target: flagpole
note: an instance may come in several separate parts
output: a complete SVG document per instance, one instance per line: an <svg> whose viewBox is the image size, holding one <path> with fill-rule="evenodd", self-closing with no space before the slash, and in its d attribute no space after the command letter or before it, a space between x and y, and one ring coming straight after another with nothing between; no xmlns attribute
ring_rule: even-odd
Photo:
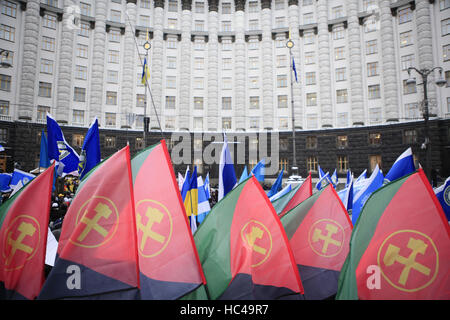
<svg viewBox="0 0 450 320"><path fill-rule="evenodd" d="M146 146L146 132L148 128L149 124L149 121L147 121L146 111L147 107L147 91L148 83L147 85L148 77L148 72L147 74L148 66L148 60L149 62L148 55L149 50L151 47L151 45L148 40L148 30L147 28L146 35L146 41L143 46L146 51L146 63L144 67L144 71L145 90L144 111L143 122L144 120L143 133L143 148L147 147Z"/></svg>
<svg viewBox="0 0 450 320"><path fill-rule="evenodd" d="M291 50L294 46L294 44L292 40L291 39L291 34L289 29L289 39L286 44L286 46L289 50L290 64L290 70L291 102L291 110L292 126L293 154L293 158L291 174L293 174L294 167L296 169L297 169L296 160L296 139L295 128L294 107L293 85L293 78L292 74L293 70L293 65L292 54ZM298 171L294 173L298 174Z"/></svg>

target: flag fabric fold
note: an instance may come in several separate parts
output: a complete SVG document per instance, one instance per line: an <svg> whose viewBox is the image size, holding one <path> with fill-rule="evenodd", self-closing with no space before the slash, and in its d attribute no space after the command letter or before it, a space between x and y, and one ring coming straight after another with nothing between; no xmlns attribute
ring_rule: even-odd
<svg viewBox="0 0 450 320"><path fill-rule="evenodd" d="M396 160L389 171L384 178L384 184L385 184L409 174L414 173L415 169L414 161L411 147L410 147L402 153Z"/></svg>
<svg viewBox="0 0 450 320"><path fill-rule="evenodd" d="M50 208L54 166L51 166L4 203L0 207L0 249L2 253L0 257L0 299L25 299L34 300L39 293L44 282L44 267Z"/></svg>
<svg viewBox="0 0 450 320"><path fill-rule="evenodd" d="M48 168L50 165L50 160L48 154L48 142L44 131L43 129L41 133L40 152L40 156L39 167L42 168Z"/></svg>
<svg viewBox="0 0 450 320"><path fill-rule="evenodd" d="M312 179L311 174L309 174L307 179L302 183L301 187L297 190L293 196L282 210L280 214L280 218L281 217L296 206L307 199L308 198L312 196Z"/></svg>
<svg viewBox="0 0 450 320"><path fill-rule="evenodd" d="M191 230L175 177L170 157L164 139L161 142L138 153L131 161L133 175L134 195L136 212L140 279L141 286L140 291L142 299L160 300L173 300L181 297L204 283L204 276L201 268ZM185 179L189 182L189 174Z"/></svg>
<svg viewBox="0 0 450 320"><path fill-rule="evenodd" d="M100 142L98 124L98 120L96 116L94 120L89 128L87 133L84 139L81 151L79 167L78 168L80 179L82 179L85 175L88 172L98 164L101 160Z"/></svg>
<svg viewBox="0 0 450 320"><path fill-rule="evenodd" d="M247 166L245 166L241 175L238 183L240 184L240 183L244 181L249 177L247 169Z"/></svg>
<svg viewBox="0 0 450 320"><path fill-rule="evenodd" d="M282 184L282 181L284 170L282 169L278 176L276 180L267 194L267 195L269 198L273 195L277 193L281 188Z"/></svg>
<svg viewBox="0 0 450 320"><path fill-rule="evenodd" d="M201 224L206 217L207 215L210 211L211 210L206 190L207 190L207 186L205 185L201 176L200 175L197 179L198 189L198 213L196 219L199 225L200 224Z"/></svg>
<svg viewBox="0 0 450 320"><path fill-rule="evenodd" d="M422 169L417 172L394 181L385 185L373 193L367 201L355 226L350 241L350 251L342 268L339 280L337 300L446 300L450 299L450 227L432 189Z"/></svg>
<svg viewBox="0 0 450 320"><path fill-rule="evenodd" d="M259 182L264 182L265 174L265 160L264 158L256 164L251 171L251 172Z"/></svg>
<svg viewBox="0 0 450 320"><path fill-rule="evenodd" d="M221 153L219 167L219 178L218 197L218 201L219 201L231 191L236 184L237 181L235 172L232 157L231 159L231 154L229 150L226 135L224 132L224 142Z"/></svg>
<svg viewBox="0 0 450 320"><path fill-rule="evenodd" d="M317 183L316 184L316 188L317 190L321 190L327 186L328 184L332 183L331 180L330 176L328 171L327 173L320 177Z"/></svg>
<svg viewBox="0 0 450 320"><path fill-rule="evenodd" d="M285 196L291 192L292 190L292 186L293 185L289 184L277 193L269 198L270 201L273 202Z"/></svg>

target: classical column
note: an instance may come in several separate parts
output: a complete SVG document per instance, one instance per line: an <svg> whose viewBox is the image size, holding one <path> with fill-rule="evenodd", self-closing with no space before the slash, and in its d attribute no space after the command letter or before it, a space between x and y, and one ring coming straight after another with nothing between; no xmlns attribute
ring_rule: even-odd
<svg viewBox="0 0 450 320"><path fill-rule="evenodd" d="M56 104L55 117L57 122L67 124L69 120L69 114L71 103L72 80L73 60L75 30L73 22L74 17L73 13L73 9L75 5L75 1L71 0L64 0L64 11L61 36L60 39L59 62L56 91Z"/></svg>
<svg viewBox="0 0 450 320"><path fill-rule="evenodd" d="M359 0L349 0L347 3L348 29L349 40L350 72L350 91L351 113L349 118L351 119L353 125L364 125L365 116L364 115L363 84L362 68L361 45L361 36L360 32L361 28L359 23L358 12L358 8Z"/></svg>
<svg viewBox="0 0 450 320"><path fill-rule="evenodd" d="M235 91L234 100L234 109L235 125L236 131L245 131L246 123L245 111L246 99L245 89L246 81L246 62L245 39L245 0L235 0L235 11L234 15L235 27L235 62L234 66L235 76L234 87Z"/></svg>
<svg viewBox="0 0 450 320"><path fill-rule="evenodd" d="M385 116L386 122L397 122L399 117L398 97L397 93L398 87L395 54L395 46L394 37L393 20L390 7L391 0L380 0L379 4L380 6L380 32L382 36L381 47L382 65L382 69L384 88L384 98Z"/></svg>
<svg viewBox="0 0 450 320"><path fill-rule="evenodd" d="M218 43L218 0L208 0L209 11L208 32L209 30L208 49L208 88L207 92L208 96L207 121L207 127L208 131L215 131L218 129L219 109L220 104L218 98Z"/></svg>
<svg viewBox="0 0 450 320"><path fill-rule="evenodd" d="M300 69L301 63L300 56L301 49L299 31L299 8L298 6L299 0L289 0L288 3L289 7L288 9L289 29L291 33L291 39L294 43L294 46L292 50L292 55L296 64L296 70L299 77L301 71ZM292 70L290 70L291 74L294 78L293 84L294 116L294 126L297 128L303 128L303 117L302 94L302 86L300 82L296 83L295 80L295 76Z"/></svg>
<svg viewBox="0 0 450 320"><path fill-rule="evenodd" d="M105 62L106 30L107 2L106 0L97 0L95 3L95 25L93 47L92 67L91 78L90 110L89 123L91 123L94 117L98 117L100 123L102 118L102 110L104 94L103 90Z"/></svg>
<svg viewBox="0 0 450 320"><path fill-rule="evenodd" d="M319 59L319 72L320 94L319 98L320 106L322 127L333 127L333 117L331 93L331 79L330 56L330 39L328 27L328 8L326 0L317 0L318 24L318 37Z"/></svg>
<svg viewBox="0 0 450 320"><path fill-rule="evenodd" d="M274 94L273 85L273 54L272 31L272 23L271 0L261 0L261 7L262 43L262 77L263 86L262 109L263 113L262 122L265 130L273 130L274 116L273 98Z"/></svg>
<svg viewBox="0 0 450 320"><path fill-rule="evenodd" d="M35 91L36 73L39 39L39 32L40 18L39 14L40 8L40 1L36 0L29 0L27 4L25 15L24 32L22 65L20 78L19 101L18 116L19 120L32 120L34 101Z"/></svg>
<svg viewBox="0 0 450 320"><path fill-rule="evenodd" d="M127 21L125 29L124 42L124 53L122 62L123 62L121 90L121 103L120 107L121 121L121 128L128 128L132 125L128 122L127 115L131 113L134 99L134 90L133 90L136 77L135 66L136 64L134 59L130 59L130 57L135 57L135 50L136 50L134 30L130 27L130 23ZM136 0L127 0L126 9L127 15L126 19L131 21L132 25L136 20Z"/></svg>
<svg viewBox="0 0 450 320"><path fill-rule="evenodd" d="M162 98L163 70L164 48L164 34L163 30L164 26L164 0L154 0L154 20L153 39L151 40L152 52L151 58L149 64L151 65L150 72L150 78L151 88L150 86L152 97L147 91L147 101L146 114L150 116L150 128L155 128L159 127L152 102L152 98L162 125L163 125L162 117L162 113L164 102Z"/></svg>
<svg viewBox="0 0 450 320"><path fill-rule="evenodd" d="M418 39L418 50L419 62L418 69L430 69L434 67L433 62L432 29L430 11L430 4L428 0L417 0L415 9L416 13L416 20ZM433 73L431 73L428 79L427 93L429 104L429 114L438 114L437 106L436 87L434 83L435 78ZM422 86L418 86L420 90L422 90Z"/></svg>
<svg viewBox="0 0 450 320"><path fill-rule="evenodd" d="M190 101L192 96L190 91L191 87L191 29L192 11L191 13L192 0L182 0L181 35L181 50L183 62L180 68L180 86L179 93L180 107L179 128L182 130L190 130Z"/></svg>

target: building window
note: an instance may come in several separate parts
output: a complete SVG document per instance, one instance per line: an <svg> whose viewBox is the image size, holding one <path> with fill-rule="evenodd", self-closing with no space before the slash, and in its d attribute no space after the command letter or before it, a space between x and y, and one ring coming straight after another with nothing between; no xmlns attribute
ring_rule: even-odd
<svg viewBox="0 0 450 320"><path fill-rule="evenodd" d="M52 29L56 29L56 16L47 14L45 14L43 20L43 27L44 27Z"/></svg>
<svg viewBox="0 0 450 320"><path fill-rule="evenodd" d="M284 172L288 172L289 170L289 164L288 159L284 158L281 158L279 164L280 165L279 169L280 173L283 169Z"/></svg>
<svg viewBox="0 0 450 320"><path fill-rule="evenodd" d="M306 105L309 106L316 106L317 104L317 93L313 92L315 93L307 93L306 96Z"/></svg>
<svg viewBox="0 0 450 320"><path fill-rule="evenodd" d="M87 16L91 16L91 5L86 3L80 2L80 14Z"/></svg>
<svg viewBox="0 0 450 320"><path fill-rule="evenodd" d="M333 29L332 33L333 37L333 40L337 40L342 39L345 37L345 31L343 26L338 26L334 28Z"/></svg>
<svg viewBox="0 0 450 320"><path fill-rule="evenodd" d="M83 80L87 80L87 68L86 66L76 65L75 70L75 78L78 79Z"/></svg>
<svg viewBox="0 0 450 320"><path fill-rule="evenodd" d="M366 41L366 55L374 54L378 52L377 49L377 40L369 40L371 41Z"/></svg>
<svg viewBox="0 0 450 320"><path fill-rule="evenodd" d="M398 23L400 24L408 22L412 20L412 12L411 8L404 8L406 9L399 10L398 13Z"/></svg>
<svg viewBox="0 0 450 320"><path fill-rule="evenodd" d="M115 50L109 50L108 61L110 63L119 63L119 51Z"/></svg>
<svg viewBox="0 0 450 320"><path fill-rule="evenodd" d="M195 20L194 23L194 30L197 31L204 31L204 20Z"/></svg>
<svg viewBox="0 0 450 320"><path fill-rule="evenodd" d="M143 138L141 137L137 137L135 140L135 149L139 150L143 149L144 145L143 142Z"/></svg>
<svg viewBox="0 0 450 320"><path fill-rule="evenodd" d="M450 33L450 18L441 21L441 35L444 36Z"/></svg>
<svg viewBox="0 0 450 320"><path fill-rule="evenodd" d="M371 10L376 9L378 8L377 4L377 0L363 0L363 11L367 12L367 11Z"/></svg>
<svg viewBox="0 0 450 320"><path fill-rule="evenodd" d="M348 113L346 112L342 112L344 113L337 113L337 126L340 127L346 127L348 124Z"/></svg>
<svg viewBox="0 0 450 320"><path fill-rule="evenodd" d="M4 143L8 142L8 129L4 128L0 128L0 142Z"/></svg>
<svg viewBox="0 0 450 320"><path fill-rule="evenodd" d="M110 17L111 21L116 22L120 22L121 20L121 12L117 10L111 10L110 13Z"/></svg>
<svg viewBox="0 0 450 320"><path fill-rule="evenodd" d="M195 90L196 89L203 89L204 87L204 78L202 77L195 77L193 82ZM225 85L230 86L229 90L230 88L231 90L231 78L229 81L225 81L225 77L224 79L221 79L227 83L225 84L224 82L223 85L225 90Z"/></svg>
<svg viewBox="0 0 450 320"><path fill-rule="evenodd" d="M276 17L275 20L275 28L284 28L286 25L286 21L285 17Z"/></svg>
<svg viewBox="0 0 450 320"><path fill-rule="evenodd" d="M6 40L8 41L15 42L15 28L7 25L1 24L0 27L0 39Z"/></svg>
<svg viewBox="0 0 450 320"><path fill-rule="evenodd" d="M136 107L145 107L145 95L143 94L137 94L136 97Z"/></svg>
<svg viewBox="0 0 450 320"><path fill-rule="evenodd" d="M250 109L259 109L259 96L251 96L250 99Z"/></svg>
<svg viewBox="0 0 450 320"><path fill-rule="evenodd" d="M313 0L303 0L303 6L308 6L313 4Z"/></svg>
<svg viewBox="0 0 450 320"><path fill-rule="evenodd" d="M168 28L171 29L176 29L177 27L177 19L173 19L169 18L168 21Z"/></svg>
<svg viewBox="0 0 450 320"><path fill-rule="evenodd" d="M109 112L105 113L105 123L106 127L115 127L116 125L116 114L114 113L107 113Z"/></svg>
<svg viewBox="0 0 450 320"><path fill-rule="evenodd" d="M439 2L440 10L444 10L450 7L450 0L439 0Z"/></svg>
<svg viewBox="0 0 450 320"><path fill-rule="evenodd" d="M15 18L16 18L17 12L17 4L10 1L7 1L5 0L3 5L2 8L2 14Z"/></svg>
<svg viewBox="0 0 450 320"><path fill-rule="evenodd" d="M11 76L7 75L0 74L0 90L5 91L11 91Z"/></svg>
<svg viewBox="0 0 450 320"><path fill-rule="evenodd" d="M416 93L417 91L416 85L415 83L409 84L405 83L407 82L407 80L403 80L403 94L407 94Z"/></svg>
<svg viewBox="0 0 450 320"><path fill-rule="evenodd" d="M258 69L258 57L249 57L249 69L253 70Z"/></svg>
<svg viewBox="0 0 450 320"><path fill-rule="evenodd" d="M337 136L337 148L339 149L343 149L347 147L348 147L348 139L347 135L340 135L342 136Z"/></svg>
<svg viewBox="0 0 450 320"><path fill-rule="evenodd" d="M222 97L222 109L225 110L231 110L232 108L232 98L230 97Z"/></svg>
<svg viewBox="0 0 450 320"><path fill-rule="evenodd" d="M119 43L120 41L120 31L115 29L110 29L108 37L109 37L109 41L112 42Z"/></svg>
<svg viewBox="0 0 450 320"><path fill-rule="evenodd" d="M259 124L259 118L257 117L250 117L249 124L250 129L255 130L259 130L260 125Z"/></svg>
<svg viewBox="0 0 450 320"><path fill-rule="evenodd" d="M403 134L403 143L406 144L412 144L417 143L417 133L415 129L411 129L409 130L405 130Z"/></svg>
<svg viewBox="0 0 450 320"><path fill-rule="evenodd" d="M1 61L4 63L10 63L8 64L13 65L14 56L14 52L12 51L4 50L1 55Z"/></svg>
<svg viewBox="0 0 450 320"><path fill-rule="evenodd" d="M369 120L371 124L380 123L382 120L382 112L381 108L369 108Z"/></svg>
<svg viewBox="0 0 450 320"><path fill-rule="evenodd" d="M106 104L109 105L117 105L117 92L111 91L107 91L106 94Z"/></svg>
<svg viewBox="0 0 450 320"><path fill-rule="evenodd" d="M225 130L231 130L232 128L232 121L231 117L226 117L222 118L222 129Z"/></svg>
<svg viewBox="0 0 450 320"><path fill-rule="evenodd" d="M314 23L314 13L307 13L303 14L303 24L306 25Z"/></svg>
<svg viewBox="0 0 450 320"><path fill-rule="evenodd" d="M307 171L310 172L317 172L317 168L318 164L317 157L315 156L309 156L307 159Z"/></svg>
<svg viewBox="0 0 450 320"><path fill-rule="evenodd" d="M275 0L275 10L283 10L285 8L285 4L284 0Z"/></svg>
<svg viewBox="0 0 450 320"><path fill-rule="evenodd" d="M308 85L315 85L316 83L316 73L314 72L306 72L305 75L305 84Z"/></svg>
<svg viewBox="0 0 450 320"><path fill-rule="evenodd" d="M165 101L166 110L167 109L175 109L176 105L176 97L174 96L166 96Z"/></svg>
<svg viewBox="0 0 450 320"><path fill-rule="evenodd" d="M315 64L315 56L314 52L305 52L304 57L304 61L305 65Z"/></svg>
<svg viewBox="0 0 450 320"><path fill-rule="evenodd" d="M36 117L37 122L44 122L46 121L46 117L47 113L50 113L50 107L46 106L37 106L37 119Z"/></svg>
<svg viewBox="0 0 450 320"><path fill-rule="evenodd" d="M77 49L77 56L81 58L88 58L88 46L86 45L78 44Z"/></svg>
<svg viewBox="0 0 450 320"><path fill-rule="evenodd" d="M202 110L203 108L204 101L203 97L194 97L194 109Z"/></svg>
<svg viewBox="0 0 450 320"><path fill-rule="evenodd" d="M257 38L249 38L248 43L248 49L251 50L255 50L259 49L259 39Z"/></svg>
<svg viewBox="0 0 450 320"><path fill-rule="evenodd" d="M257 77L250 77L249 80L250 84L250 88L252 89L256 89L259 88L259 78Z"/></svg>
<svg viewBox="0 0 450 320"><path fill-rule="evenodd" d="M249 9L249 13L255 13L259 12L259 10L258 1L249 1L248 7Z"/></svg>
<svg viewBox="0 0 450 320"><path fill-rule="evenodd" d="M380 155L370 155L369 158L369 162L370 170L373 172L377 165L381 170L382 166L382 156Z"/></svg>
<svg viewBox="0 0 450 320"><path fill-rule="evenodd" d="M52 85L51 83L43 82L39 82L39 91L38 96L43 97L51 98Z"/></svg>
<svg viewBox="0 0 450 320"><path fill-rule="evenodd" d="M194 68L196 69L200 69L198 70L204 69L204 58L202 57L195 57L194 64Z"/></svg>
<svg viewBox="0 0 450 320"><path fill-rule="evenodd" d="M225 51L231 51L232 49L232 40L230 39L222 39L222 50Z"/></svg>
<svg viewBox="0 0 450 320"><path fill-rule="evenodd" d="M116 137L110 136L106 136L105 139L105 148L115 148L116 144Z"/></svg>
<svg viewBox="0 0 450 320"><path fill-rule="evenodd" d="M348 157L346 156L342 156L342 155L337 157L337 170L341 173L343 173L347 171L348 169Z"/></svg>
<svg viewBox="0 0 450 320"><path fill-rule="evenodd" d="M177 39L173 37L167 37L167 48L170 49L176 49L177 47Z"/></svg>
<svg viewBox="0 0 450 320"><path fill-rule="evenodd" d="M376 146L382 145L381 144L381 133L377 132L375 133L369 133L369 145Z"/></svg>
<svg viewBox="0 0 450 320"><path fill-rule="evenodd" d="M286 95L278 95L277 100L278 98L278 108L287 108L288 106L288 96Z"/></svg>
<svg viewBox="0 0 450 320"><path fill-rule="evenodd" d="M231 3L227 3L223 2L222 5L222 14L231 14Z"/></svg>
<svg viewBox="0 0 450 320"><path fill-rule="evenodd" d="M402 70L406 70L410 67L411 67L415 64L414 61L414 54L409 54L411 55L406 55L401 57L401 62Z"/></svg>
<svg viewBox="0 0 450 320"><path fill-rule="evenodd" d="M146 27L150 25L150 16L146 15L140 15L139 18L139 22L141 26L146 26Z"/></svg>
<svg viewBox="0 0 450 320"><path fill-rule="evenodd" d="M1 100L0 101L0 116L8 116L9 114L9 101Z"/></svg>
<svg viewBox="0 0 450 320"><path fill-rule="evenodd" d="M176 77L174 76L167 76L166 79L166 88L176 88Z"/></svg>
<svg viewBox="0 0 450 320"><path fill-rule="evenodd" d="M333 19L337 19L342 17L344 16L344 12L343 7L342 5L334 7L332 9L332 15Z"/></svg>
<svg viewBox="0 0 450 320"><path fill-rule="evenodd" d="M412 31L407 31L409 32L404 32L400 34L400 47L403 47L408 46L413 44L413 42Z"/></svg>
<svg viewBox="0 0 450 320"><path fill-rule="evenodd" d="M336 80L337 81L345 81L346 79L346 68L344 67L342 68L336 68L335 72Z"/></svg>
<svg viewBox="0 0 450 320"><path fill-rule="evenodd" d="M79 102L85 102L86 94L86 89L84 88L75 87L74 90L74 101Z"/></svg>
<svg viewBox="0 0 450 320"><path fill-rule="evenodd" d="M167 130L171 130L175 129L175 118L171 116L167 116L165 120L165 127Z"/></svg>
<svg viewBox="0 0 450 320"><path fill-rule="evenodd" d="M81 36L85 37L89 37L90 33L90 24L87 22L81 22L80 25L80 27L78 31L78 35Z"/></svg>
<svg viewBox="0 0 450 320"><path fill-rule="evenodd" d="M279 125L278 127L280 130L284 130L288 129L288 117L280 117L279 120Z"/></svg>
<svg viewBox="0 0 450 320"><path fill-rule="evenodd" d="M379 74L378 71L378 62L370 62L372 63L367 63L367 76L369 77L373 76L377 76Z"/></svg>
<svg viewBox="0 0 450 320"><path fill-rule="evenodd" d="M43 36L42 39L42 49L48 51L54 52L55 50L55 39L50 37L47 37Z"/></svg>
<svg viewBox="0 0 450 320"><path fill-rule="evenodd" d="M335 53L335 60L340 60L345 59L345 47L338 47L334 49Z"/></svg>
<svg viewBox="0 0 450 320"><path fill-rule="evenodd" d="M336 90L336 95L337 103L347 103L348 101L348 94L347 89L338 89L340 90Z"/></svg>
<svg viewBox="0 0 450 320"><path fill-rule="evenodd" d="M310 44L314 44L315 40L315 36L313 32L305 32L303 38L305 46L306 45Z"/></svg>
<svg viewBox="0 0 450 320"><path fill-rule="evenodd" d="M368 86L368 99L379 99L380 97L380 85L372 85Z"/></svg>
<svg viewBox="0 0 450 320"><path fill-rule="evenodd" d="M168 11L171 12L178 12L178 4L177 0L169 0L168 3Z"/></svg>
<svg viewBox="0 0 450 320"><path fill-rule="evenodd" d="M194 117L194 129L197 130L202 131L203 129L203 118L201 117Z"/></svg>
<svg viewBox="0 0 450 320"><path fill-rule="evenodd" d="M84 123L84 111L82 110L73 110L73 120L72 118L73 123L83 125Z"/></svg>
<svg viewBox="0 0 450 320"><path fill-rule="evenodd" d="M107 73L107 82L110 83L118 83L118 71L112 70L108 70Z"/></svg>
<svg viewBox="0 0 450 320"><path fill-rule="evenodd" d="M228 90L232 89L232 78L228 77L224 77L226 78L222 78L222 89L224 90ZM199 89L203 89L203 78L199 78L202 79L201 83L200 85L200 80L198 80L199 82L198 86ZM195 84L195 79L194 82Z"/></svg>
<svg viewBox="0 0 450 320"><path fill-rule="evenodd" d="M83 134L73 134L72 137L72 146L79 147L81 148L83 144L84 136Z"/></svg>
<svg viewBox="0 0 450 320"><path fill-rule="evenodd" d="M53 60L41 59L40 70L41 73L49 74L53 74Z"/></svg>
<svg viewBox="0 0 450 320"><path fill-rule="evenodd" d="M259 28L259 20L257 19L252 19L250 20L249 21L249 30L258 30ZM224 30L222 31L227 31L225 30ZM231 30L231 25L230 28ZM230 29L229 31L231 31Z"/></svg>
<svg viewBox="0 0 450 320"><path fill-rule="evenodd" d="M318 144L318 141L317 136L307 136L306 139L306 148L309 149L316 149Z"/></svg>
<svg viewBox="0 0 450 320"><path fill-rule="evenodd" d="M283 88L287 87L287 75L277 75L277 87L279 88Z"/></svg>
<svg viewBox="0 0 450 320"><path fill-rule="evenodd" d="M287 65L287 56L285 55L277 55L277 67L286 67Z"/></svg>

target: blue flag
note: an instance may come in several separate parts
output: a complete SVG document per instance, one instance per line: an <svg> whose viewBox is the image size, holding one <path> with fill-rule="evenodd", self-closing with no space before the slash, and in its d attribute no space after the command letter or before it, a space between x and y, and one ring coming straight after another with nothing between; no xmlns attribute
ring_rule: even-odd
<svg viewBox="0 0 450 320"><path fill-rule="evenodd" d="M207 199L210 199L211 198L210 183L209 176L209 172L208 172L204 182L204 187Z"/></svg>
<svg viewBox="0 0 450 320"><path fill-rule="evenodd" d="M1 144L0 147L0 152L5 151L5 149Z"/></svg>
<svg viewBox="0 0 450 320"><path fill-rule="evenodd" d="M98 120L99 119L95 118L86 135L83 144L81 152L79 165L78 170L81 179L93 168L101 161L100 143L99 134L98 124Z"/></svg>
<svg viewBox="0 0 450 320"><path fill-rule="evenodd" d="M237 181L235 172L232 157L231 159L231 154L229 150L226 135L224 132L224 141L221 153L219 167L219 181L218 200L220 201L227 193L231 191L236 184Z"/></svg>
<svg viewBox="0 0 450 320"><path fill-rule="evenodd" d="M28 182L35 178L35 175L28 173L18 169L14 169L11 179L10 184L11 187L13 188L19 185L21 186L25 186Z"/></svg>
<svg viewBox="0 0 450 320"><path fill-rule="evenodd" d="M240 178L238 183L240 183L244 181L248 178L249 174L248 176L247 166L245 166Z"/></svg>
<svg viewBox="0 0 450 320"><path fill-rule="evenodd" d="M372 193L378 189L383 185L384 176L383 176L382 172L377 165L370 177L365 184L364 187L359 190L354 196L353 206L352 211L352 222L354 226L364 205L367 200Z"/></svg>
<svg viewBox="0 0 450 320"><path fill-rule="evenodd" d="M287 186L277 193L269 198L270 201L272 202L278 199L288 193L292 190L292 186L293 185L289 184Z"/></svg>
<svg viewBox="0 0 450 320"><path fill-rule="evenodd" d="M349 185L351 180L353 180L352 174L349 168L347 171L347 176L345 188L346 186L346 189Z"/></svg>
<svg viewBox="0 0 450 320"><path fill-rule="evenodd" d="M316 185L316 189L318 190L322 190L324 188L329 184L331 183L331 178L330 180L329 172L328 172L322 176L319 180Z"/></svg>
<svg viewBox="0 0 450 320"><path fill-rule="evenodd" d="M353 194L354 196L353 180L354 179L350 178L349 185L345 188L337 192L344 206L349 214L351 214L353 205Z"/></svg>
<svg viewBox="0 0 450 320"><path fill-rule="evenodd" d="M323 177L325 176L325 174L323 170L321 169L320 165L318 166L319 180Z"/></svg>
<svg viewBox="0 0 450 320"><path fill-rule="evenodd" d="M10 192L11 190L10 183L12 176L11 174L7 173L1 173L0 176L0 192Z"/></svg>
<svg viewBox="0 0 450 320"><path fill-rule="evenodd" d="M295 61L293 56L292 59L292 64L295 77L296 82L298 82L297 71L295 65Z"/></svg>
<svg viewBox="0 0 450 320"><path fill-rule="evenodd" d="M188 167L185 174L185 176L184 181L181 190L181 194L183 202L184 202L185 199L188 191L190 187L190 172Z"/></svg>
<svg viewBox="0 0 450 320"><path fill-rule="evenodd" d="M278 192L281 188L282 184L282 180L284 169L282 169L276 180L269 191L267 195L269 198Z"/></svg>
<svg viewBox="0 0 450 320"><path fill-rule="evenodd" d="M385 184L402 177L414 172L415 168L413 156L411 147L410 147L400 155L396 160L387 174L384 179L384 184Z"/></svg>
<svg viewBox="0 0 450 320"><path fill-rule="evenodd" d="M439 187L434 189L436 196L440 203L442 207L448 221L450 221L450 177L448 177L443 185Z"/></svg>
<svg viewBox="0 0 450 320"><path fill-rule="evenodd" d="M367 178L366 176L367 174L367 169L365 169L356 180L355 183L356 183L363 180Z"/></svg>
<svg viewBox="0 0 450 320"><path fill-rule="evenodd" d="M206 186L203 182L202 178L201 176L197 178L198 190L198 208L197 221L200 225L206 217L207 215L210 211L211 210L206 191Z"/></svg>
<svg viewBox="0 0 450 320"><path fill-rule="evenodd" d="M48 154L48 144L46 136L44 131L43 129L41 134L40 151L40 158L39 167L42 168L48 168L50 165L50 160Z"/></svg>
<svg viewBox="0 0 450 320"><path fill-rule="evenodd" d="M338 183L337 169L336 168L332 176L331 177L331 182L334 188L336 188L336 187Z"/></svg>
<svg viewBox="0 0 450 320"><path fill-rule="evenodd" d="M48 145L48 153L50 161L53 160L57 162L57 164L62 163L63 167L62 175L71 174L78 175L79 156L73 148L67 143L65 139L62 131L60 127L56 121L47 113L47 123Z"/></svg>
<svg viewBox="0 0 450 320"><path fill-rule="evenodd" d="M265 160L264 158L259 162L255 165L255 166L251 171L251 172L259 182L264 182L265 172Z"/></svg>

